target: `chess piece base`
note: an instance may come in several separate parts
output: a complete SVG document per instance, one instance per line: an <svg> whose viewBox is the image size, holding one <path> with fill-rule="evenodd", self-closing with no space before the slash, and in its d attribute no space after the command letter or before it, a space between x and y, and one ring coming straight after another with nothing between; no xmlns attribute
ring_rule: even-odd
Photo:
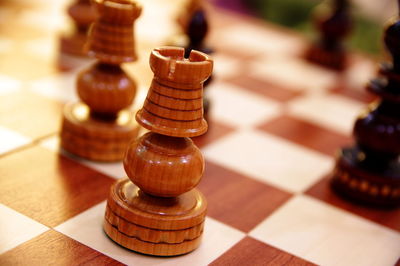
<svg viewBox="0 0 400 266"><path fill-rule="evenodd" d="M106 233L112 240L125 247L140 253L159 256L172 256L184 254L192 251L198 247L200 243L203 230L207 204L205 198L196 188L177 197L165 198L152 196L143 192L128 179L123 179L115 183L111 188L106 210L105 219L103 228Z"/></svg>
<svg viewBox="0 0 400 266"><path fill-rule="evenodd" d="M321 65L325 67L340 71L341 70L345 69L347 62L347 60L345 52L341 50L335 51L328 51L323 48L323 47L316 45L315 45L311 47L306 52L305 57L308 61Z"/></svg>
<svg viewBox="0 0 400 266"><path fill-rule="evenodd" d="M357 148L348 148L342 150L341 154L337 161L336 168L331 181L332 188L341 195L345 197L364 204L380 207L394 207L400 205L400 163L397 161L393 162L385 172L381 172L368 170L360 164L359 156L360 152Z"/></svg>
<svg viewBox="0 0 400 266"><path fill-rule="evenodd" d="M130 141L137 137L139 130L139 126L135 121L132 112L128 110L124 110L119 112L115 120L106 121L95 119L90 116L89 108L84 104L80 102L79 103L67 104L64 109L61 136L61 147L65 150L73 154L83 158L98 161L117 161L123 159L126 149Z"/></svg>

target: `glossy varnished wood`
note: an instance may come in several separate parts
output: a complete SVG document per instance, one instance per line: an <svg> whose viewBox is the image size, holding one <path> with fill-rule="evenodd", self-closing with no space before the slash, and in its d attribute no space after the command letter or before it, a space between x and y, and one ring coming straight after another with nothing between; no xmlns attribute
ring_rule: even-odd
<svg viewBox="0 0 400 266"><path fill-rule="evenodd" d="M215 219L244 232L249 232L257 226L262 221L276 210L280 206L290 198L292 194L256 180L244 178L244 175L206 160L206 170L203 178L198 187L204 194L208 202L208 206L207 215ZM240 204L241 208L237 208Z"/></svg>
<svg viewBox="0 0 400 266"><path fill-rule="evenodd" d="M238 243L233 247L209 265L213 266L240 265L285 265L310 266L314 264L305 260L266 244L259 241L250 237L246 237Z"/></svg>
<svg viewBox="0 0 400 266"><path fill-rule="evenodd" d="M0 124L33 139L42 138L58 132L61 120L60 113L62 110L62 105L61 103L26 90L25 92L21 90L16 92L3 95L0 95L0 99L2 103L0 106Z"/></svg>
<svg viewBox="0 0 400 266"><path fill-rule="evenodd" d="M61 147L71 153L87 159L99 161L115 161L123 159L126 149L131 140L137 136L139 129L131 111L125 110L118 113L116 119L112 119L108 122L94 118L90 114L89 108L84 103L75 103L67 104L64 109L64 117L61 130Z"/></svg>
<svg viewBox="0 0 400 266"><path fill-rule="evenodd" d="M194 50L187 59L184 56L184 48L177 48L165 47L153 50L150 57L150 66L154 74L153 82L149 90L148 95L143 107L137 114L137 121L144 127L154 132L166 135L178 137L191 137L201 135L207 130L207 124L203 117L202 97L203 95L203 83L211 74L213 63L211 59L208 55ZM171 101L173 101L173 107L171 107Z"/></svg>
<svg viewBox="0 0 400 266"><path fill-rule="evenodd" d="M177 197L168 198L154 197L143 192L127 179L119 181L112 186L106 209L104 224L104 229L108 236L115 241L125 247L141 253L162 256L171 256L187 253L198 247L203 230L207 204L205 198L198 190L194 189Z"/></svg>
<svg viewBox="0 0 400 266"><path fill-rule="evenodd" d="M77 76L77 92L83 103L70 104L65 107L61 133L61 147L76 155L87 159L101 161L113 161L122 160L128 143L137 136L139 129L138 125L130 113L129 108L133 101L136 94L136 83L131 77L127 75L121 66L122 63L136 60L136 55L134 43L134 22L141 12L141 7L131 1L115 0L97 0L92 2L96 8L98 16L93 26L88 39L87 48L92 56L99 60Z"/></svg>
<svg viewBox="0 0 400 266"><path fill-rule="evenodd" d="M190 228L199 225L204 221L207 204L205 199L202 193L195 189L185 193L177 197L165 198L152 196L140 191L141 190L126 178L115 183L111 189L108 201L108 208L118 216L134 224L144 227L162 230L178 230Z"/></svg>
<svg viewBox="0 0 400 266"><path fill-rule="evenodd" d="M100 115L108 116L113 116L121 110L130 106L132 103L136 94L136 85L133 79L127 75L120 65L113 65L105 64L101 62L97 62L89 68L80 73L77 78L77 92L81 100L94 112Z"/></svg>
<svg viewBox="0 0 400 266"><path fill-rule="evenodd" d="M145 192L155 196L166 197L174 197L189 191L197 185L204 172L204 160L199 150L189 138L178 138L166 136L154 133L148 133L132 143L128 148L124 163L125 170L130 180L141 188Z"/></svg>
<svg viewBox="0 0 400 266"><path fill-rule="evenodd" d="M132 238L136 238L146 242L159 243L177 244L192 240L200 236L202 232L204 227L204 223L199 224L189 228L177 230L162 230L149 228L132 223L121 217L117 216L110 208L106 208L105 221L111 225L122 234Z"/></svg>
<svg viewBox="0 0 400 266"><path fill-rule="evenodd" d="M119 262L70 238L60 233L53 230L49 230L35 238L7 252L0 255L0 264L3 265L66 265L124 265Z"/></svg>
<svg viewBox="0 0 400 266"><path fill-rule="evenodd" d="M103 201L106 200L110 187L114 180L79 163L73 160L43 148L35 146L26 149L20 152L15 153L2 157L0 164L1 173L0 178L0 185L2 188L2 193L0 193L0 202L25 215L49 227L54 227L66 221L74 216Z"/></svg>
<svg viewBox="0 0 400 266"><path fill-rule="evenodd" d="M134 21L140 16L142 9L140 5L132 1L124 0L94 0L93 3L96 7L99 18L93 26L90 33L91 36L87 45L90 55L94 56L104 63L115 64L119 64L125 62L131 62L136 60L137 58L135 47L134 30Z"/></svg>
<svg viewBox="0 0 400 266"><path fill-rule="evenodd" d="M121 180L114 184L109 194L104 222L104 230L109 237L121 245L129 249L146 254L162 256L169 256L185 254L198 247L202 235L207 206L204 196L194 187L199 183L204 171L204 159L199 150L189 137L203 134L207 129L207 124L203 117L203 93L202 89L204 81L210 76L213 64L211 59L205 54L195 51L190 54L189 58L184 58L184 48L165 47L154 49L150 56L150 66L154 74L153 80L143 107L137 114L136 118L139 123L151 131L129 145L124 161L124 167L129 179Z"/></svg>
<svg viewBox="0 0 400 266"><path fill-rule="evenodd" d="M108 236L113 240L119 244L127 248L135 251L140 253L149 254L157 256L172 256L185 254L190 252L198 247L201 241L201 236L192 240L182 242L177 244L159 243L154 243L150 242L142 241L136 238L130 237L124 234L117 230L106 221L104 223L104 229Z"/></svg>

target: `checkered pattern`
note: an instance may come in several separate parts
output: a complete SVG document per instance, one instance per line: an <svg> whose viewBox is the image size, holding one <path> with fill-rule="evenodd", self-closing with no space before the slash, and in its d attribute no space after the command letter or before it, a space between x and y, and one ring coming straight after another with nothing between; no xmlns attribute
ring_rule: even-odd
<svg viewBox="0 0 400 266"><path fill-rule="evenodd" d="M66 102L76 100L74 89L74 77L79 69L60 73L55 66L59 58L56 49L59 27L67 21L61 14L65 1L36 1L3 1L1 10L0 65L0 225L2 239L0 243L0 264L58 264L199 265L267 265L297 264L348 265L394 265L400 258L400 209L386 210L370 209L347 202L333 194L329 188L329 180L334 162L335 152L340 146L352 144L351 129L357 114L374 98L364 92L364 83L374 75L375 63L354 55L345 73L335 73L304 61L301 57L306 42L301 37L287 30L252 19L219 11L209 10L213 27L208 41L216 49L214 80L205 91L211 99L210 129L207 134L194 140L206 157L206 171L199 188L207 197L209 205L203 240L200 248L187 255L169 258L145 256L127 250L112 242L101 230L109 187L117 179L125 176L121 163L96 163L80 159L59 150L58 137L62 106ZM144 14L137 24L141 60L126 68L136 79L140 88L133 110L141 106L151 77L147 64L149 50L163 41L174 28L171 17L174 9L164 1L144 1ZM159 25L165 25L165 31L160 32Z"/></svg>

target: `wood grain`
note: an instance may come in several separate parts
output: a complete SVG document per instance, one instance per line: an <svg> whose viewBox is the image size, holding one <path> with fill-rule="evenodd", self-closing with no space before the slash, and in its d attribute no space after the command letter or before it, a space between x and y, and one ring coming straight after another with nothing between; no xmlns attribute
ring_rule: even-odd
<svg viewBox="0 0 400 266"><path fill-rule="evenodd" d="M351 138L332 131L303 120L293 117L287 115L283 115L258 127L264 131L279 136L306 147L333 157L337 154L339 147L348 145L352 143Z"/></svg>
<svg viewBox="0 0 400 266"><path fill-rule="evenodd" d="M77 78L77 92L80 98L94 113L103 114L116 114L121 110L130 106L135 98L136 92L136 85L133 79L129 77L119 65L113 65L105 64L101 62L97 62L87 69L80 72Z"/></svg>
<svg viewBox="0 0 400 266"><path fill-rule="evenodd" d="M129 179L117 181L112 187L109 195L104 224L104 229L109 237L124 247L146 254L164 256L180 255L190 252L199 245L202 234L207 205L205 198L199 191L194 188L199 182L204 170L204 160L199 150L188 137L202 135L207 129L207 124L203 117L203 83L211 74L213 62L207 55L197 51L192 51L188 58L184 58L184 48L163 47L154 49L150 56L150 66L154 74L154 78L143 107L136 115L136 120L147 129L151 131L135 141L128 147L124 161L124 167Z"/></svg>
<svg viewBox="0 0 400 266"><path fill-rule="evenodd" d="M188 58L184 58L184 48L162 47L153 50L150 56L150 66L154 74L154 77L145 102L142 109L136 115L138 122L144 127L156 133L177 137L191 137L204 134L207 129L207 124L203 117L203 108L202 103L203 89L203 83L211 74L213 66L213 62L209 56L203 53L197 51L193 51Z"/></svg>
<svg viewBox="0 0 400 266"><path fill-rule="evenodd" d="M154 196L165 197L174 197L189 191L197 185L203 175L204 169L204 159L198 148L194 145L192 140L188 138L178 138L166 136L154 133L148 133L143 136L129 145L124 161L124 167L127 174L131 181L138 186L141 190Z"/></svg>
<svg viewBox="0 0 400 266"><path fill-rule="evenodd" d="M129 142L137 136L139 131L139 127L135 120L130 110L125 110L118 113L116 118L108 121L99 120L91 116L88 108L84 103L75 103L67 104L64 108L61 132L61 147L71 153L87 159L99 161L113 161L122 160Z"/></svg>
<svg viewBox="0 0 400 266"><path fill-rule="evenodd" d="M195 239L176 244L160 243L145 242L135 238L127 236L117 230L106 221L104 223L104 229L108 236L113 240L119 244L127 248L135 251L141 253L159 256L173 256L180 255L188 253L197 248L200 244L201 240L201 236Z"/></svg>
<svg viewBox="0 0 400 266"><path fill-rule="evenodd" d="M302 95L300 91L283 86L280 84L275 83L271 81L262 80L259 78L252 76L249 70L244 69L242 75L238 76L229 77L229 82L240 87L246 87L247 90L254 92L261 96L265 97L268 99L272 98L273 99L282 102L286 102L291 100Z"/></svg>
<svg viewBox="0 0 400 266"><path fill-rule="evenodd" d="M0 163L1 174L0 177L0 185L2 188L0 195L0 202L29 217L47 226L52 227L56 226L91 207L107 198L109 188L115 180L68 158L43 148L35 146L13 154L3 157Z"/></svg>
<svg viewBox="0 0 400 266"><path fill-rule="evenodd" d="M0 124L32 138L36 139L56 133L59 129L60 123L60 113L62 109L62 104L52 100L30 92L28 91L21 91L0 96L1 103L0 108Z"/></svg>
<svg viewBox="0 0 400 266"><path fill-rule="evenodd" d="M60 233L53 230L50 230L7 252L0 255L0 264L3 265L83 265L124 265L117 261L74 240Z"/></svg>
<svg viewBox="0 0 400 266"><path fill-rule="evenodd" d="M238 243L233 247L226 252L216 260L211 263L210 266L227 265L252 265L250 266L262 265L316 265L312 263L273 247L254 239L250 237L246 237Z"/></svg>
<svg viewBox="0 0 400 266"><path fill-rule="evenodd" d="M204 221L206 212L207 204L205 198L198 190L194 189L177 197L166 198L156 197L144 193L128 179L121 179L112 186L108 201L108 205L111 211L128 222L144 227L163 230L178 230L190 228L200 224Z"/></svg>
<svg viewBox="0 0 400 266"><path fill-rule="evenodd" d="M184 242L185 241L189 241L199 237L202 234L204 226L204 222L189 228L184 229L180 230L161 230L153 229L137 225L130 222L120 217L111 211L109 207L106 208L105 220L117 230L121 233L129 237L138 239L146 242L175 244Z"/></svg>
<svg viewBox="0 0 400 266"><path fill-rule="evenodd" d="M112 187L108 201L104 223L104 230L109 237L121 245L129 249L142 253L160 256L173 256L187 253L198 247L202 235L207 204L203 195L198 190L194 189L177 197L167 198L155 197L148 195L141 191L131 182L127 179L117 181Z"/></svg>
<svg viewBox="0 0 400 266"><path fill-rule="evenodd" d="M142 9L140 5L132 1L110 0L94 0L93 2L99 15L98 18L93 25L89 34L89 40L87 46L90 55L95 57L104 63L117 65L124 62L131 62L137 60L134 32L134 21L140 16Z"/></svg>
<svg viewBox="0 0 400 266"><path fill-rule="evenodd" d="M87 159L99 161L113 161L122 160L128 143L137 136L139 130L138 126L127 109L132 103L136 93L136 84L124 71L120 64L124 62L130 62L136 60L136 53L134 43L134 22L141 13L141 7L131 1L103 0L95 0L94 4L98 14L97 18L92 28L88 41L89 52L99 60L77 76L77 93L84 104L80 103L67 105L64 110L61 134L61 146L69 152Z"/></svg>
<svg viewBox="0 0 400 266"><path fill-rule="evenodd" d="M204 194L209 202L208 206L207 215L217 220L225 223L244 232L248 232L265 219L292 196L290 193L278 189L261 182L254 180L212 162L206 160L206 168L204 176L198 187ZM236 206L242 206L239 208Z"/></svg>

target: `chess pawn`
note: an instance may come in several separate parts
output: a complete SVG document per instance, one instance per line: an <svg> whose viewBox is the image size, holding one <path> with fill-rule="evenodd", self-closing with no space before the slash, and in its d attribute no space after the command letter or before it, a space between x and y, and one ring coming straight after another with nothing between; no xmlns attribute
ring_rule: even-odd
<svg viewBox="0 0 400 266"><path fill-rule="evenodd" d="M61 145L66 151L87 159L102 161L111 161L122 160L128 143L136 137L139 129L132 114L128 108L134 100L136 92L136 83L125 72L120 64L136 60L136 55L134 47L133 26L135 19L140 15L141 7L131 1L113 0L97 0L95 3L99 16L92 28L87 46L90 54L98 59L96 63L80 73L77 79L77 91L82 102L67 104L65 108L61 136Z"/></svg>
<svg viewBox="0 0 400 266"><path fill-rule="evenodd" d="M202 177L204 170L204 160L199 150L189 137L201 135L207 130L207 124L203 118L202 97L202 84L210 76L212 69L212 61L207 55L193 50L188 59L184 58L184 48L165 47L153 50L150 57L150 64L154 77L145 102L142 109L137 113L136 119L142 126L151 131L129 145L124 162L124 167L129 178L116 182L111 189L107 205L104 224L104 229L107 235L116 242L129 249L142 253L160 256L171 256L185 254L197 248L200 243L203 230L207 204L203 195L195 187Z"/></svg>
<svg viewBox="0 0 400 266"><path fill-rule="evenodd" d="M349 12L349 5L348 0L334 0L332 8L333 11L327 16L317 17L315 23L320 35L320 39L318 43L312 45L306 52L306 58L311 61L333 69L340 70L344 69L346 64L346 53L343 45L343 41L349 34L352 28L352 21Z"/></svg>
<svg viewBox="0 0 400 266"><path fill-rule="evenodd" d="M400 163L399 159L400 151L400 100L399 96L400 86L400 55L399 51L400 37L400 21L397 21L388 27L385 34L385 43L387 48L392 55L393 64L384 64L380 71L381 77L372 81L367 88L381 98L378 102L372 104L366 112L358 118L355 124L353 133L356 144L354 147L343 149L337 163L336 169L332 181L333 188L341 194L361 202L369 204L388 207L400 205Z"/></svg>
<svg viewBox="0 0 400 266"><path fill-rule="evenodd" d="M87 55L87 51L85 51L84 46L87 40L87 33L90 25L96 20L97 14L95 9L90 0L76 0L68 9L68 14L74 22L74 28L72 32L68 34L63 35L60 39L60 47L61 53L59 63L60 68L65 69L73 68L89 61L85 59Z"/></svg>

